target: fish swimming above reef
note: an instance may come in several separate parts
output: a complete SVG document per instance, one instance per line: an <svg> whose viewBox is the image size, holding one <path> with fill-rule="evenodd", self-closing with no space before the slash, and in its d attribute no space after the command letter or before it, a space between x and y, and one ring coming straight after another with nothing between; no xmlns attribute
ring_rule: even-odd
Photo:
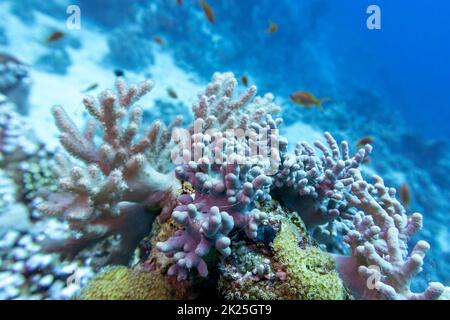
<svg viewBox="0 0 450 320"><path fill-rule="evenodd" d="M373 138L369 136L365 137L364 137L359 140L356 144L356 149L358 149L362 148L367 144L372 144L373 142Z"/></svg>
<svg viewBox="0 0 450 320"><path fill-rule="evenodd" d="M304 91L297 91L290 95L290 99L296 104L298 105L302 105L309 109L313 106L317 106L319 109L323 109L322 103L331 100L330 98L318 98L314 97L311 93Z"/></svg>
<svg viewBox="0 0 450 320"><path fill-rule="evenodd" d="M199 2L204 12L210 23L214 23L215 19L215 16L212 7L205 1L207 0L200 0Z"/></svg>
<svg viewBox="0 0 450 320"><path fill-rule="evenodd" d="M178 96L176 92L171 88L168 88L167 91L168 94L171 98L176 99L178 98Z"/></svg>
<svg viewBox="0 0 450 320"><path fill-rule="evenodd" d="M119 69L115 69L114 72L115 76L118 77L123 77L125 74L123 70Z"/></svg>
<svg viewBox="0 0 450 320"><path fill-rule="evenodd" d="M65 33L61 31L54 31L54 32L50 34L47 38L45 42L48 44L54 43L59 41L60 40L65 37Z"/></svg>
<svg viewBox="0 0 450 320"><path fill-rule="evenodd" d="M86 93L96 89L99 86L98 83L94 83L92 84L88 87L82 91L82 93Z"/></svg>
<svg viewBox="0 0 450 320"><path fill-rule="evenodd" d="M269 33L274 33L278 31L278 24L274 23L273 21L269 21L269 26L266 31Z"/></svg>
<svg viewBox="0 0 450 320"><path fill-rule="evenodd" d="M409 185L405 183L401 185L399 195L400 193L400 202L408 209L410 206L411 198Z"/></svg>
<svg viewBox="0 0 450 320"><path fill-rule="evenodd" d="M248 77L247 75L242 75L240 79L242 84L247 87L248 87L248 80L249 82Z"/></svg>
<svg viewBox="0 0 450 320"><path fill-rule="evenodd" d="M177 5L181 6L183 4L183 0L176 0Z"/></svg>
<svg viewBox="0 0 450 320"><path fill-rule="evenodd" d="M160 45L164 45L164 41L163 38L157 35L153 37L153 39L156 43Z"/></svg>

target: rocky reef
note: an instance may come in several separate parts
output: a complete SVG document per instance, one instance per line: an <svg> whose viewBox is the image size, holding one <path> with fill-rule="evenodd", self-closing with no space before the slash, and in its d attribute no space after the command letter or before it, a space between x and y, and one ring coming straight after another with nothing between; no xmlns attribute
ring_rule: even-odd
<svg viewBox="0 0 450 320"><path fill-rule="evenodd" d="M417 294L410 289L411 279L421 271L429 244L419 240L411 250L408 242L422 226L422 214L408 212L396 198L396 189L385 186L381 177L373 176L373 183L368 182L360 165L371 154L372 146L366 145L351 156L347 141L338 144L329 132L312 146L305 141L297 142L293 153L288 151L288 141L278 131L284 119L275 116L280 111L271 93L256 97L256 86L240 89L232 73L217 73L192 106L193 122L183 127L182 117L176 117L168 127L157 120L144 131L141 127L143 111L137 102L152 89L152 81L128 86L122 78L117 79L115 91L106 90L96 98L88 96L82 101L91 118L80 132L62 107L53 107L53 115L61 134L60 140L65 152L58 156L54 172L59 182L57 190L40 191L46 199L38 209L69 224L73 234L63 239L44 238L42 244L46 250L63 253L72 258L101 245L107 254L96 260L97 267L108 266L81 292L80 299L155 299L200 298L209 295L231 299L441 299L447 290L442 284L433 282Z"/></svg>

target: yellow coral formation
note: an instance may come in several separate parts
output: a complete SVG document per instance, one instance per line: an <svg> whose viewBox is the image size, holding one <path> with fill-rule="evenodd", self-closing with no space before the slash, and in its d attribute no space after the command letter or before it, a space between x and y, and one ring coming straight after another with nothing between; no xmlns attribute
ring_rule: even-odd
<svg viewBox="0 0 450 320"><path fill-rule="evenodd" d="M344 289L341 281L335 269L334 263L330 256L318 248L310 246L303 249L299 248L298 243L299 238L295 226L286 219L282 224L282 228L274 240L273 247L275 251L275 255L286 269L287 280L278 288L283 292L283 298L306 300L338 300L344 298Z"/></svg>
<svg viewBox="0 0 450 320"><path fill-rule="evenodd" d="M132 269L122 266L113 266L107 268L88 283L81 293L78 299L87 300L161 300L173 298L163 275L157 272L147 272L136 269Z"/></svg>
<svg viewBox="0 0 450 320"><path fill-rule="evenodd" d="M334 262L328 254L311 245L307 236L304 232L302 220L294 215L280 217L281 228L274 240L272 254L267 255L267 251L260 248L254 247L252 253L235 248L231 259L225 260L222 265L222 274L219 280L218 287L226 299L252 300L337 300L346 298L343 285L335 269ZM270 261L270 269L280 274L285 273L285 280L278 275L273 277L260 277L248 273L253 267L247 267L241 262L249 260L249 266L258 265L264 259ZM238 274L242 275L240 279L233 278ZM241 270L243 266L245 270Z"/></svg>

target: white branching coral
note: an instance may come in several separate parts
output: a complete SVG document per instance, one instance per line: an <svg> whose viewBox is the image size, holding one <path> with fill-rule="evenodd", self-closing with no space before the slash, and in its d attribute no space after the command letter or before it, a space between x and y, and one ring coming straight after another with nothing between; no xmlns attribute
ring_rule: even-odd
<svg viewBox="0 0 450 320"><path fill-rule="evenodd" d="M349 244L352 249L352 257L335 256L340 274L357 298L376 299L438 299L444 291L444 285L433 282L421 293L414 293L409 289L412 278L422 270L423 261L426 253L430 247L426 241L419 241L409 254L407 241L418 231L422 228L422 215L414 213L408 217L404 208L395 197L395 189L386 187L380 177L374 176L374 185L370 184L363 180L358 170L352 170L355 181L352 185L351 192L347 194L349 204L361 210L354 216L354 228L344 237L344 241Z"/></svg>
<svg viewBox="0 0 450 320"><path fill-rule="evenodd" d="M294 154L282 153L282 163L278 172L275 176L274 191L288 208L298 211L309 230L323 240L333 238L338 232L344 234L350 229L353 213L349 210L345 196L354 180L351 174L352 169L358 168L361 163L371 153L372 147L368 145L358 151L355 156L350 157L348 145L346 141L341 142L341 150L332 135L326 131L324 135L328 147L318 141L313 145L322 152L322 156L318 156L313 148L305 141L297 143Z"/></svg>
<svg viewBox="0 0 450 320"><path fill-rule="evenodd" d="M121 248L125 253L150 230L151 215L146 209L160 209L171 212L173 207L178 184L171 174L160 170L164 167L168 168L169 156L168 148L172 129L181 123L181 118L177 118L169 128L165 128L160 122L155 122L141 138L136 138L142 119L142 109L135 103L152 89L153 83L147 82L127 87L123 79L119 78L116 83L116 92L106 90L100 94L98 100L90 96L84 97L83 104L92 117L83 133L78 130L63 108L57 106L52 109L55 121L61 133L60 140L62 145L67 152L79 161L81 165L74 165L63 155L58 156L59 166L54 170L59 179L60 192L49 195L47 201L39 206L40 210L50 215L58 215L64 217L74 229L81 232L83 236L79 241L71 240L71 246L75 254L89 244L112 235L121 235L123 244L129 249ZM65 242L61 247L68 246Z"/></svg>

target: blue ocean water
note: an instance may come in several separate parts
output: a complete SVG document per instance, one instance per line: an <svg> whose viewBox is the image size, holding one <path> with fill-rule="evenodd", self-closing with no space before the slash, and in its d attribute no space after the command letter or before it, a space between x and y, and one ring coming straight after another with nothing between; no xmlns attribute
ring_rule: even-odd
<svg viewBox="0 0 450 320"><path fill-rule="evenodd" d="M450 79L450 29L446 22L450 4L445 1L435 1L431 3L424 1L344 1L327 1L330 11L324 16L321 30L331 33L329 48L332 56L344 59L339 73L349 75L344 81L346 85L356 82L361 83L374 92L382 92L391 104L385 107L399 110L415 132L430 138L441 139L449 139L450 104L448 94ZM381 30L369 30L364 27L366 17L362 13L371 4L376 4L381 8L382 24Z"/></svg>
<svg viewBox="0 0 450 320"><path fill-rule="evenodd" d="M50 27L40 27L48 19L66 33L65 41L38 56L30 64L39 71L40 78L53 77L68 78L71 85L86 78L74 76L73 68L79 61L99 53L96 43L81 41L87 32L95 32L105 42L106 50L95 66L112 76L112 70L121 70L136 77L153 77L151 73L161 54L172 57L176 67L192 75L192 83L205 84L215 71L233 71L239 79L244 76L257 85L260 93L273 92L282 107L287 132L295 132L292 138L300 138L305 124L318 132L330 130L336 137L354 142L367 135L374 139L374 156L368 167L371 172L382 175L389 185L397 188L406 183L411 187L411 208L424 214L424 228L416 238L428 240L433 249L427 257L425 269L415 286L423 287L425 281L440 281L449 286L450 272L450 176L450 127L447 122L450 117L450 30L447 19L450 8L449 1L364 0L207 0L214 12L214 23L210 23L196 0L151 0L72 0L51 1L29 0L17 1L1 0L0 4L8 3L9 15L34 28L32 33L0 24L0 51L9 51L18 40L30 41L30 50ZM324 104L324 110L302 108L289 102L289 94L303 89L319 97L329 97L332 101ZM144 114L150 122L156 114L166 120L179 113L190 117L187 103L174 105L162 101L153 115ZM81 13L81 31L65 31L67 5L78 5ZM369 30L366 23L370 15L366 9L371 5L377 5L381 11L381 29ZM178 78L168 76L167 82L177 91ZM78 104L74 101L48 101L49 106L56 103ZM93 71L91 83L82 83L85 87L102 79L96 79ZM267 31L272 21L278 28L273 32ZM77 53L81 48L89 53L81 58ZM9 52L19 56L28 54L25 46L24 52ZM163 45L155 44L155 36L163 40ZM31 41L28 32L35 38Z"/></svg>

